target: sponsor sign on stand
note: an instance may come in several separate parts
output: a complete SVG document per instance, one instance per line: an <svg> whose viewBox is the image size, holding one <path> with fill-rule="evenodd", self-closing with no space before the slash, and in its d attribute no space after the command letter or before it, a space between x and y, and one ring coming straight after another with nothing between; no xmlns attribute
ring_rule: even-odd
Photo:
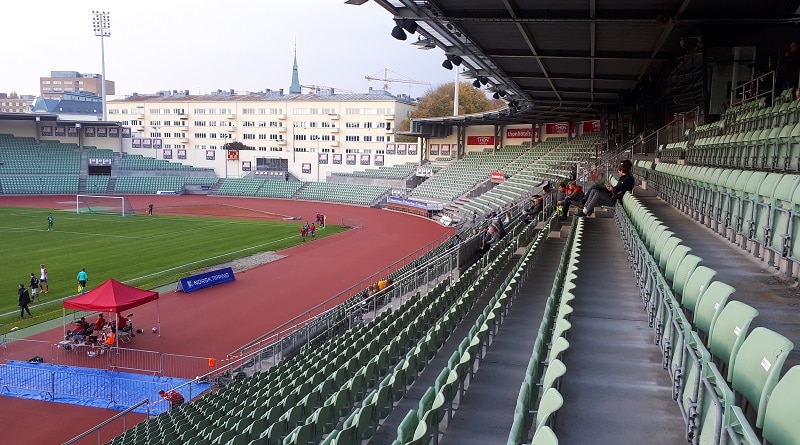
<svg viewBox="0 0 800 445"><path fill-rule="evenodd" d="M234 273L231 267L228 267L194 275L180 279L176 291L180 290L186 293L209 287L228 282L235 281Z"/></svg>

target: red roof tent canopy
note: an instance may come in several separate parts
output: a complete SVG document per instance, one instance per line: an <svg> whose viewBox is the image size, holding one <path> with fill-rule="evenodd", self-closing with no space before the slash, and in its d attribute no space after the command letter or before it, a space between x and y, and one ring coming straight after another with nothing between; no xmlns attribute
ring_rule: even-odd
<svg viewBox="0 0 800 445"><path fill-rule="evenodd" d="M66 308L89 311L102 312L120 313L149 302L158 299L160 295L156 292L142 289L126 285L111 278L99 286L83 295L63 301L63 307Z"/></svg>

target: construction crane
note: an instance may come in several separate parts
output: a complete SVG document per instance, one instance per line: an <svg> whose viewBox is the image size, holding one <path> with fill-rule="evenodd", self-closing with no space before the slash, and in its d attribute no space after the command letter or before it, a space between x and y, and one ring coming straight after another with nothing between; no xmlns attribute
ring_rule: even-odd
<svg viewBox="0 0 800 445"><path fill-rule="evenodd" d="M401 76L403 75L395 72L388 69L389 68L384 68L384 74L382 78L375 77L367 75L364 79L375 81L383 81L383 90L388 90L390 82L405 83L409 84L426 85L432 85L428 82L401 78L389 78L387 73L391 72L396 75Z"/></svg>
<svg viewBox="0 0 800 445"><path fill-rule="evenodd" d="M319 95L323 91L329 91L331 94L336 93L353 93L353 91L326 86L316 85L301 85L301 89L308 89L307 93L311 94L315 94Z"/></svg>

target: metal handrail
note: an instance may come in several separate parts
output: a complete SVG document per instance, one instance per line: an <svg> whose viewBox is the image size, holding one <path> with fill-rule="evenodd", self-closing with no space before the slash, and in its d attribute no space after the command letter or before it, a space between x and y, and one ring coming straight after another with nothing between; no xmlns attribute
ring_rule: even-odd
<svg viewBox="0 0 800 445"><path fill-rule="evenodd" d="M141 406L146 405L147 407L147 414L149 418L149 399L146 398L134 405L104 421L94 427L63 443L63 445L71 445L86 437L87 437L96 431L98 434L98 445L104 443L101 438L100 434L103 427L115 421L121 417L123 417L123 430L127 430L124 416Z"/></svg>

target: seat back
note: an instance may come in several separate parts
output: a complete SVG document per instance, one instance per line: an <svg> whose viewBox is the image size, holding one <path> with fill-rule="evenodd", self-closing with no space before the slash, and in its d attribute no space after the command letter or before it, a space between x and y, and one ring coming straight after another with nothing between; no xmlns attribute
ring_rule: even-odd
<svg viewBox="0 0 800 445"><path fill-rule="evenodd" d="M672 285L673 293L682 294L686 283L691 275L703 259L693 254L687 254L678 266L672 279Z"/></svg>
<svg viewBox="0 0 800 445"><path fill-rule="evenodd" d="M705 266L697 266L691 274L685 284L681 289L676 288L678 279L673 287L675 292L681 295L681 305L685 310L694 314L696 311L696 306L701 296L706 290L717 272L714 270Z"/></svg>
<svg viewBox="0 0 800 445"><path fill-rule="evenodd" d="M735 288L725 283L718 281L713 281L702 294L696 303L693 323L697 330L707 334L710 332L716 319L726 304L730 295L735 292Z"/></svg>
<svg viewBox="0 0 800 445"><path fill-rule="evenodd" d="M708 345L711 353L729 368L725 379L730 380L737 353L748 332L752 320L758 315L758 311L747 304L737 301L730 301L724 306L709 333Z"/></svg>
<svg viewBox="0 0 800 445"><path fill-rule="evenodd" d="M536 430L530 445L558 445L558 439L557 437L551 428L546 425Z"/></svg>
<svg viewBox="0 0 800 445"><path fill-rule="evenodd" d="M767 401L763 427L763 438L773 445L781 445L800 444L800 429L797 424L797 414L800 410L800 364L791 368L778 382Z"/></svg>
<svg viewBox="0 0 800 445"><path fill-rule="evenodd" d="M545 392L544 392L538 406L538 410L536 416L536 430L546 425L549 425L556 412L560 409L563 404L563 397L557 389L552 387Z"/></svg>
<svg viewBox="0 0 800 445"><path fill-rule="evenodd" d="M767 328L756 327L747 337L738 351L733 369L732 381L732 388L750 402L757 413L755 426L760 429L763 425L766 406L766 400L777 383L784 363L790 351L794 348L794 344L784 336Z"/></svg>
<svg viewBox="0 0 800 445"><path fill-rule="evenodd" d="M664 273L665 278L670 282L674 279L676 271L678 267L683 260L689 253L692 249L684 245L678 245L669 256L665 266Z"/></svg>

